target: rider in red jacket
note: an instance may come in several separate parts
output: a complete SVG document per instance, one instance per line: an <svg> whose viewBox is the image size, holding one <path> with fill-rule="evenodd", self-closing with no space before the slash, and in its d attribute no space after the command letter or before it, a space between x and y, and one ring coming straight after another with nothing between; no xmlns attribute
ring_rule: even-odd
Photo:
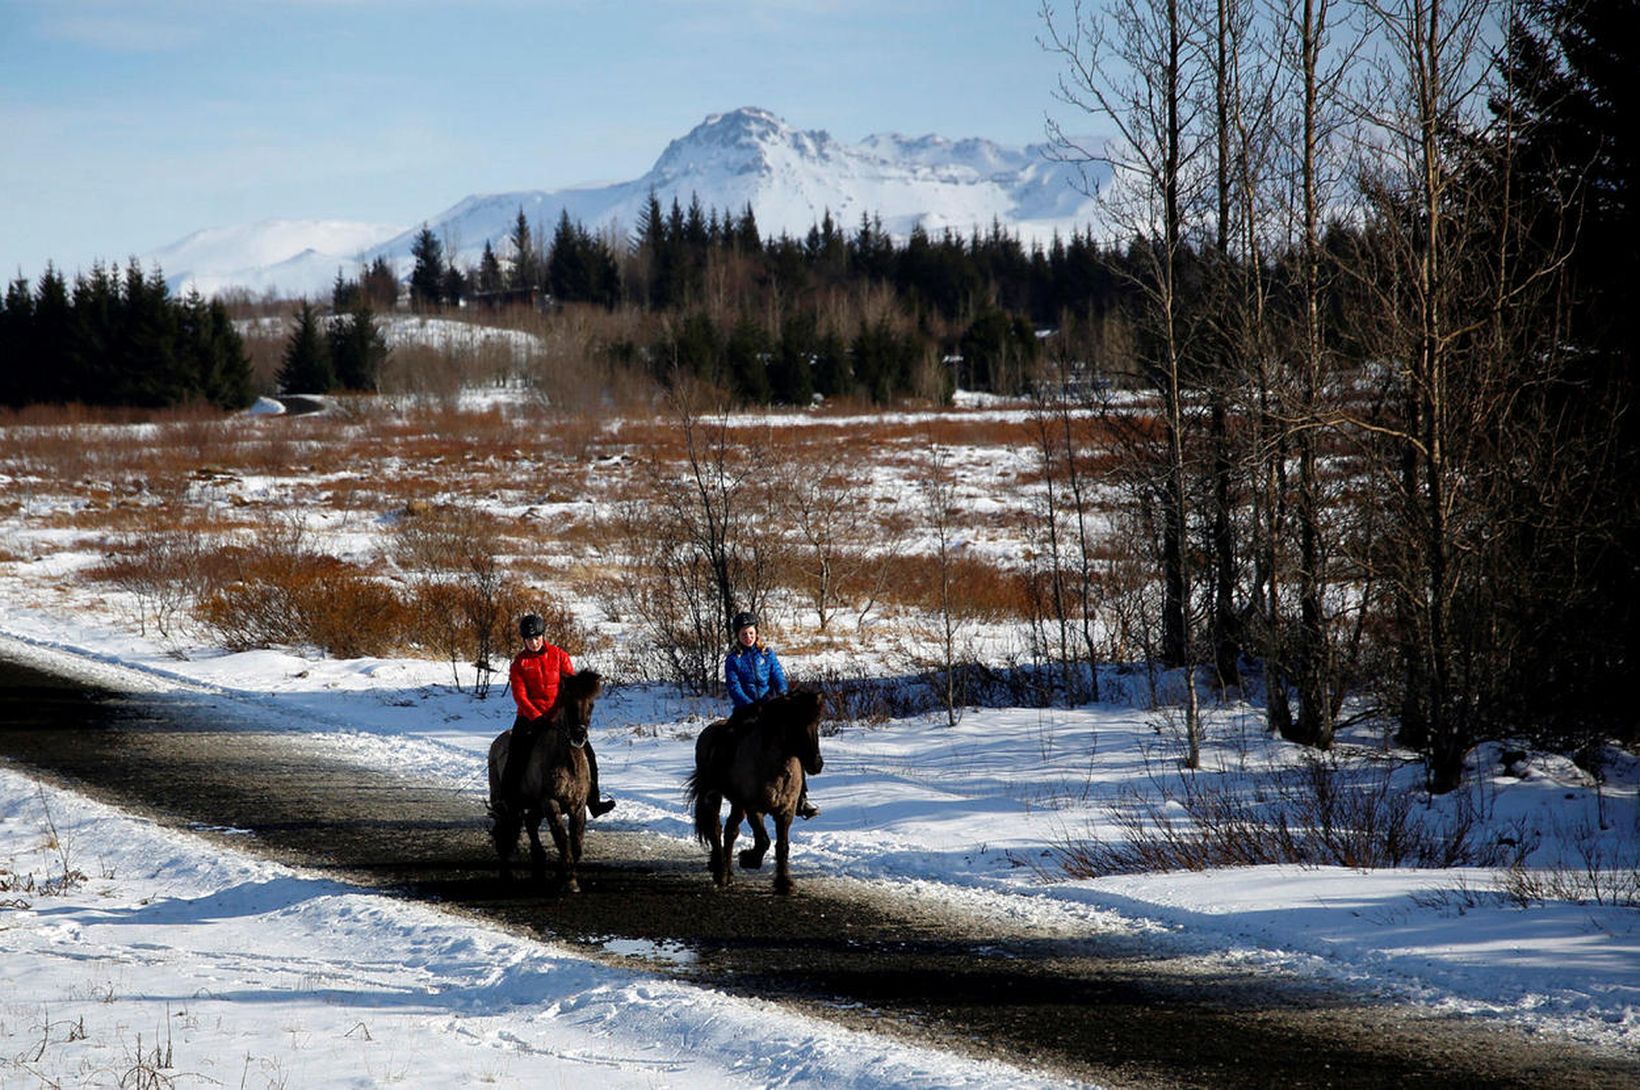
<svg viewBox="0 0 1640 1090"><path fill-rule="evenodd" d="M527 758L535 739L556 707L561 677L576 673L570 656L559 647L546 642L544 621L539 615L529 614L520 620L520 630L525 646L512 660L509 671L509 684L519 711L512 728L512 737L507 760L502 772L501 799L514 805ZM592 817L601 816L615 807L615 801L602 799L596 757L589 739L583 747L590 773L588 809Z"/></svg>

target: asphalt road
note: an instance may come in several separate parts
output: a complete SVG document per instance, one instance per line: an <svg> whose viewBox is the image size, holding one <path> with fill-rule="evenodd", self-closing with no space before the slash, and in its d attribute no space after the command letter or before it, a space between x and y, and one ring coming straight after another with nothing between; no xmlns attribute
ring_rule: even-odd
<svg viewBox="0 0 1640 1090"><path fill-rule="evenodd" d="M1046 935L905 901L867 883L801 873L796 897L774 897L768 872L742 872L733 890L714 890L698 847L607 820L591 822L578 896L526 881L503 884L496 875L485 816L469 795L360 765L355 758L327 751L308 734L218 724L161 697L101 692L0 659L0 756L43 778L206 837L231 835L232 846L383 889L522 932L578 946L586 953L737 993L776 999L845 1024L1117 1087L1640 1087L1640 1062L1498 1027L1433 1016L1267 974L1231 974L1153 955L1126 937Z"/></svg>

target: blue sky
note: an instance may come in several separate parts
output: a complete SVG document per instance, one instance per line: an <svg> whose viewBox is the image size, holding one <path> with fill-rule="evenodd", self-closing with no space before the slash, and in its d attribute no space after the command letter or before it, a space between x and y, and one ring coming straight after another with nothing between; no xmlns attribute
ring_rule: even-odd
<svg viewBox="0 0 1640 1090"><path fill-rule="evenodd" d="M1041 141L1058 69L1038 45L1038 0L182 0L0 0L0 277L37 276L49 258L71 273L99 258L121 263L199 229L276 218L330 218L411 225L471 194L631 179L646 171L665 146L711 113L755 104L802 128L824 129L846 142L880 131L985 137L1013 146Z"/></svg>

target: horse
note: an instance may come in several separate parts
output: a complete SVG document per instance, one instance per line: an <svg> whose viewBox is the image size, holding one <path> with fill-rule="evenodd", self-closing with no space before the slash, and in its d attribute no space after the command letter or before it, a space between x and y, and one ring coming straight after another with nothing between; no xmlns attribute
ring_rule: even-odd
<svg viewBox="0 0 1640 1090"><path fill-rule="evenodd" d="M521 809L500 797L503 770L511 748L512 730L504 731L491 744L488 760L492 833L503 882L511 880L510 860L521 828L528 828L533 878L544 879L546 859L538 829L545 817L559 857L559 877L568 892L580 892L575 868L582 856L591 770L584 752L593 706L602 688L602 676L591 670L564 676L555 709L537 735L528 753L519 793L525 804Z"/></svg>
<svg viewBox="0 0 1640 1090"><path fill-rule="evenodd" d="M771 842L762 817L766 814L774 817L776 861L774 891L784 896L795 889L789 870L789 833L806 775L819 775L824 764L819 749L820 696L812 692L795 692L767 700L754 722L731 729L729 720L714 721L697 736L695 772L685 782L687 805L693 809L697 839L710 848L709 869L717 887L728 887L732 877L730 859L743 817L751 822L754 846L739 853L741 867L759 869ZM731 804L728 818L719 827L720 806L725 799Z"/></svg>

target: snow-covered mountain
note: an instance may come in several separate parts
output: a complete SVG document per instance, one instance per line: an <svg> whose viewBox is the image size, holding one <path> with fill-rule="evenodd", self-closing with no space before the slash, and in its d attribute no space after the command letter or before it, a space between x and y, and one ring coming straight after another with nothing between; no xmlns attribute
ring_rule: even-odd
<svg viewBox="0 0 1640 1090"><path fill-rule="evenodd" d="M229 288L243 288L258 293L270 289L296 294L316 294L329 289L340 267L350 273L357 268L359 255L402 233L402 225L369 224L349 221L270 219L244 226L203 229L143 257L143 265L159 265L174 291L196 287L207 296Z"/></svg>
<svg viewBox="0 0 1640 1090"><path fill-rule="evenodd" d="M767 110L744 108L710 116L686 135L670 143L647 173L632 181L606 186L474 195L425 221L464 264L475 264L487 240L504 259L510 250L509 238L521 209L539 238L549 238L562 212L590 228L632 232L652 191L666 209L674 199L686 207L697 194L703 206L737 213L750 204L762 233L802 236L828 212L842 229L853 231L863 216L880 217L886 230L903 237L919 224L930 232L988 230L995 221L1029 241L1097 222L1098 204L1079 190L1077 167L1051 161L1042 145L1014 149L981 139L950 140L937 136L873 135L857 144L842 144L823 131L795 129ZM387 233L373 226L329 223L285 223L283 232L266 225L241 230L246 246L234 248L234 229L200 233L150 257L161 264L173 284L192 283L209 292L231 285L312 294L328 291L339 267L350 273L381 255L407 273L412 241L422 224ZM276 235L286 250L271 245Z"/></svg>

